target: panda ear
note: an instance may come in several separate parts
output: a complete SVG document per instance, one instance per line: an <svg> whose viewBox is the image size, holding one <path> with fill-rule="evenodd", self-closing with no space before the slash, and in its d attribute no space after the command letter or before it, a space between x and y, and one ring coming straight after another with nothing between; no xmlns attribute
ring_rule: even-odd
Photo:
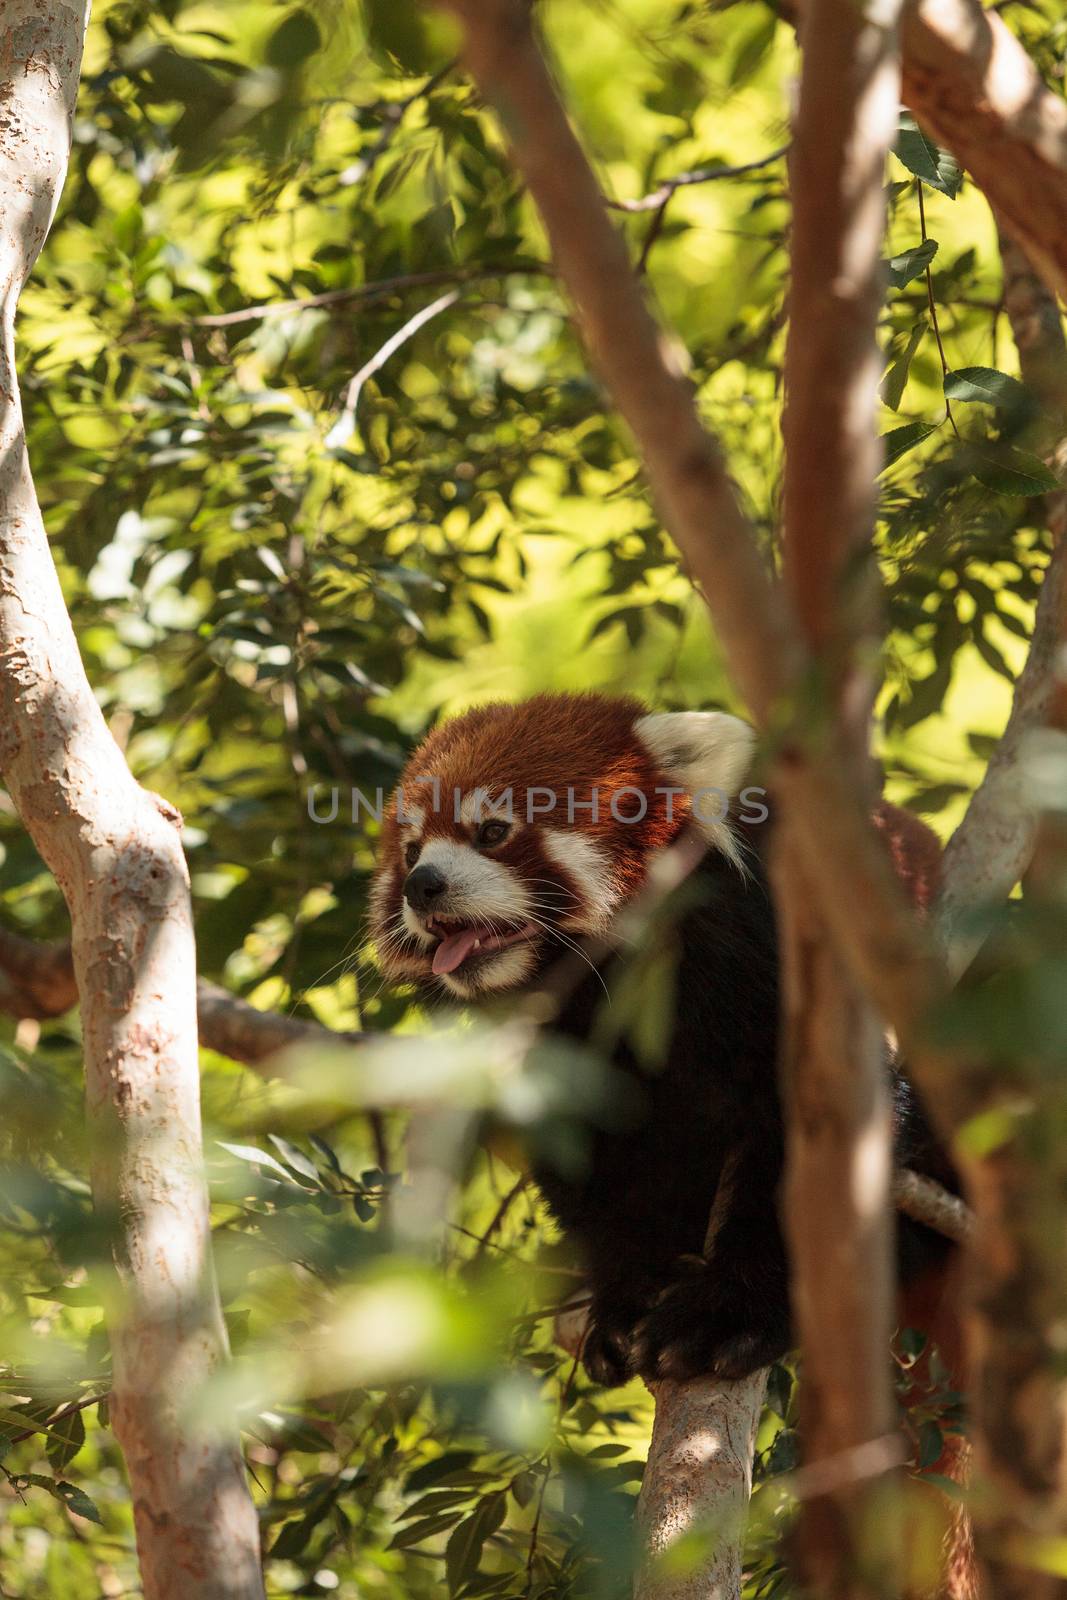
<svg viewBox="0 0 1067 1600"><path fill-rule="evenodd" d="M638 719L633 728L637 737L662 770L692 795L701 790L714 790L731 798L737 795L750 765L756 737L753 729L740 719L724 713L692 711L650 714Z"/></svg>

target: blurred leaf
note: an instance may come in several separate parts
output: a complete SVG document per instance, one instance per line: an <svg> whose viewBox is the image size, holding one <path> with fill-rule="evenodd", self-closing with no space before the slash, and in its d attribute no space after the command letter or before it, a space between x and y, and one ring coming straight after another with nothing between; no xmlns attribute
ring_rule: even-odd
<svg viewBox="0 0 1067 1600"><path fill-rule="evenodd" d="M307 1186L297 1184L291 1172L272 1155L255 1147L232 1143L219 1140L219 1146L233 1156L248 1163L274 1171L289 1185L303 1189Z"/></svg>
<svg viewBox="0 0 1067 1600"><path fill-rule="evenodd" d="M926 331L926 322L924 318L916 323L903 350L889 368L883 381L881 391L883 401L894 411L898 409L908 377L912 360ZM886 466L904 451L908 445L896 449L896 456L889 453L891 446L886 444ZM895 440L904 430L898 429L885 436L887 440ZM911 424L910 426L926 427L926 424Z"/></svg>
<svg viewBox="0 0 1067 1600"><path fill-rule="evenodd" d="M322 42L317 23L309 12L298 7L288 15L274 31L267 44L266 58L270 65L286 70L292 70L300 66L321 47Z"/></svg>
<svg viewBox="0 0 1067 1600"><path fill-rule="evenodd" d="M975 477L986 487L1000 494L1026 497L1046 493L1059 487L1059 481L1040 458L1007 445L990 443L974 451L971 469Z"/></svg>
<svg viewBox="0 0 1067 1600"><path fill-rule="evenodd" d="M313 1162L288 1140L272 1133L268 1136L288 1166L303 1176L308 1178L317 1186L321 1186L321 1177ZM231 1149L231 1153L235 1153L232 1147L225 1147Z"/></svg>
<svg viewBox="0 0 1067 1600"><path fill-rule="evenodd" d="M485 1541L502 1525L506 1512L506 1494L503 1490L493 1492L482 1499L472 1514L457 1526L451 1535L446 1546L445 1561L449 1593L455 1595L467 1579L477 1571Z"/></svg>

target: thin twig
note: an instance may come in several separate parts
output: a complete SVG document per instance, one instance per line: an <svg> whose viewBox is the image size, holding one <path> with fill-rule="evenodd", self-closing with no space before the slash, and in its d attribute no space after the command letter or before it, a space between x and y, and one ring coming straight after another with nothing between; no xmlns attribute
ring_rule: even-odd
<svg viewBox="0 0 1067 1600"><path fill-rule="evenodd" d="M520 260L508 264L498 263L469 264L398 275L366 284L325 291L302 297L247 306L229 312L207 315L192 319L195 325L207 327L229 327L271 316L350 303L363 303L391 297L412 289L450 284L462 284L525 275L555 277L555 267L550 263L533 260Z"/></svg>
<svg viewBox="0 0 1067 1600"><path fill-rule="evenodd" d="M895 1207L913 1220L921 1223L956 1243L966 1243L973 1235L974 1215L963 1199L947 1190L937 1181L909 1169L899 1169L893 1175L891 1192Z"/></svg>
<svg viewBox="0 0 1067 1600"><path fill-rule="evenodd" d="M942 368L944 379L950 371L941 336L933 287L931 264L927 262L924 271L931 321ZM922 186L922 180L917 178L916 182L922 243L928 242ZM959 439L959 432L952 413L950 401L945 395L945 418L950 424L955 435Z"/></svg>
<svg viewBox="0 0 1067 1600"><path fill-rule="evenodd" d="M59 1411L37 1426L18 1433L6 1440L7 1448L44 1432L54 1431L56 1425L70 1417L108 1398L111 1390L105 1390L66 1405Z"/></svg>
<svg viewBox="0 0 1067 1600"><path fill-rule="evenodd" d="M340 444L354 432L359 398L365 381L384 367L390 357L431 320L457 302L460 296L459 289L451 289L412 315L368 360L353 376L347 386L343 410L327 436L327 445Z"/></svg>
<svg viewBox="0 0 1067 1600"><path fill-rule="evenodd" d="M638 213L660 210L679 188L742 176L763 169L784 157L790 147L786 144L764 156L742 164L704 168L682 173L665 180L654 190L643 196L633 199L606 198L605 203L612 209L628 213Z"/></svg>
<svg viewBox="0 0 1067 1600"><path fill-rule="evenodd" d="M667 209L674 190L672 189L655 212L646 233L635 269L637 276L644 276L651 251L660 235L666 219Z"/></svg>
<svg viewBox="0 0 1067 1600"><path fill-rule="evenodd" d="M472 1259L476 1261L480 1260L493 1241L494 1236L501 1226L511 1206L526 1186L529 1180L528 1174L523 1173L516 1180L512 1186L502 1198L488 1226L480 1239Z"/></svg>

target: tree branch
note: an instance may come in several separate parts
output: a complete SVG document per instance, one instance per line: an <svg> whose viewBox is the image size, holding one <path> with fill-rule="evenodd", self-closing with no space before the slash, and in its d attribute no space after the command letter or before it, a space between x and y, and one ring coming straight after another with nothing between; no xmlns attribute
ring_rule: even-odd
<svg viewBox="0 0 1067 1600"><path fill-rule="evenodd" d="M868 745L877 626L872 545L876 477L881 464L875 423L881 360L876 333L883 295L884 171L896 135L899 98L897 7L856 4L854 0L810 0L801 30L802 70L790 165L793 208L789 332L785 365L783 575L800 628L817 669L808 714L836 726L842 783L850 783L856 808L873 804ZM787 806L774 874L783 952L783 1087L786 1151L782 1212L790 1254L792 1297L804 1375L799 1402L805 1462L815 1469L890 1436L897 1417L886 1357L894 1322L894 1260L891 1206L892 1121L881 1027L834 946ZM870 1539L871 1516L884 1503L885 1483L878 1476L844 1479L802 1505L795 1551L802 1585L812 1593L873 1598L898 1589L899 1542Z"/></svg>
<svg viewBox="0 0 1067 1600"><path fill-rule="evenodd" d="M963 1244L972 1239L974 1228L974 1215L963 1199L947 1190L935 1180L908 1169L898 1169L893 1175L891 1190L894 1205L902 1213L956 1243Z"/></svg>
<svg viewBox="0 0 1067 1600"><path fill-rule="evenodd" d="M1050 288L1067 296L1067 103L1047 88L1029 56L994 9L986 9L979 0L908 0L901 17L902 99L933 138L951 151L988 197L1004 227L1026 251ZM778 0L781 15L794 22L804 20L810 0Z"/></svg>
<svg viewBox="0 0 1067 1600"><path fill-rule="evenodd" d="M270 302L239 308L229 312L206 315L192 319L195 326L219 328L233 326L277 315L344 304L368 303L393 297L412 289L485 281L512 276L554 276L556 269L549 263L521 260L500 264L470 264L406 274L366 284L326 291L297 298Z"/></svg>
<svg viewBox="0 0 1067 1600"><path fill-rule="evenodd" d="M741 1381L698 1379L683 1384L664 1381L651 1386L655 1401L653 1430L635 1516L641 1542L641 1560L634 1586L634 1600L727 1600L741 1593L744 1522L751 1493L755 1441L766 1389L767 1370L762 1368ZM658 1564L678 1539L691 1530L706 1535L711 1543L710 1555L689 1570L668 1576Z"/></svg>
<svg viewBox="0 0 1067 1600"><path fill-rule="evenodd" d="M9 0L0 23L0 294L0 771L18 812L68 900L73 930L73 961L82 1010L94 1206L115 1228L114 1257L124 1301L109 1323L114 1375L111 1415L129 1473L144 1592L148 1599L262 1600L257 1519L246 1484L235 1420L222 1415L210 1433L188 1422L187 1403L227 1354L226 1335L211 1263L208 1203L201 1167L194 954L187 874L176 829L129 773L88 684L60 590L30 472L13 352L16 301L48 232L66 170L86 21L85 8Z"/></svg>
<svg viewBox="0 0 1067 1600"><path fill-rule="evenodd" d="M945 849L939 920L951 970L959 975L975 956L984 936L975 915L981 908L1003 902L1031 863L1040 811L1025 789L1025 758L1034 733L1048 723L1056 690L1056 667L1067 600L1067 490L1047 495L1044 510L1054 543L1037 604L1028 655L1016 681L1008 721L963 819ZM1052 465L1062 471L1067 462L1067 351L1058 306L1018 244L1000 233L1005 285L1004 302L1019 354L1022 379L1047 412L1048 424L1059 434L1049 454Z"/></svg>
<svg viewBox="0 0 1067 1600"><path fill-rule="evenodd" d="M681 173L665 180L654 190L641 197L630 199L608 198L605 202L611 209L632 214L660 210L680 188L739 177L762 170L780 160L788 151L788 145L784 145L764 156L741 164L703 168Z"/></svg>
<svg viewBox="0 0 1067 1600"><path fill-rule="evenodd" d="M204 1047L258 1069L294 1046L302 1044L321 1045L362 1044L367 1036L356 1032L335 1032L316 1022L260 1010L221 987L201 978L196 986L200 1041ZM69 945L50 945L31 940L0 926L0 1012L13 1016L43 1019L61 1015L77 1005L78 995Z"/></svg>

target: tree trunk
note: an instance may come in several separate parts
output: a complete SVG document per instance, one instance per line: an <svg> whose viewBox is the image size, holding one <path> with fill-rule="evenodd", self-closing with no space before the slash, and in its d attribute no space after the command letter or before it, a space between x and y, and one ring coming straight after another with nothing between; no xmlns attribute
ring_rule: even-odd
<svg viewBox="0 0 1067 1600"><path fill-rule="evenodd" d="M751 1491L754 1447L766 1387L767 1371L762 1369L740 1382L700 1379L686 1383L662 1382L651 1386L655 1402L655 1419L637 1511L642 1557L634 1589L634 1600L735 1600L741 1593L744 1524ZM690 1558L674 1571L669 1564L670 1548L688 1533L697 1538Z"/></svg>
<svg viewBox="0 0 1067 1600"><path fill-rule="evenodd" d="M7 0L0 29L3 117L0 121L0 289L4 298L0 345L0 773L31 836L66 897L71 915L75 974L82 1005L87 1097L92 1136L94 1204L115 1231L115 1262L122 1293L110 1327L114 1369L112 1417L128 1466L145 1595L151 1600L262 1596L257 1526L232 1417L211 1431L188 1420L188 1404L228 1351L211 1263L208 1203L201 1165L195 962L187 872L173 813L137 785L110 735L85 676L48 545L30 471L14 361L14 321L17 298L47 234L65 175L86 20L82 8Z"/></svg>
<svg viewBox="0 0 1067 1600"><path fill-rule="evenodd" d="M843 780L872 802L867 744L878 626L872 544L875 480L881 463L874 419L882 361L875 332L883 293L884 171L897 126L899 83L895 8L866 6L847 0L809 0L801 29L802 73L790 160L793 218L784 432L786 448L783 545L785 583L812 662L807 714L815 726L830 729ZM863 1455L865 1448L892 1435L896 1421L888 1354L893 1323L892 1130L880 1026L831 942L795 830L788 793L774 877L782 933L784 1013L783 1085L787 1154L783 1209L791 1260L795 1319L802 1353L801 1432L806 1462L812 1467ZM803 1501L796 1550L801 1579L813 1594L884 1597L899 1589L900 1541L884 1474L850 1479L847 1473L833 1490Z"/></svg>

